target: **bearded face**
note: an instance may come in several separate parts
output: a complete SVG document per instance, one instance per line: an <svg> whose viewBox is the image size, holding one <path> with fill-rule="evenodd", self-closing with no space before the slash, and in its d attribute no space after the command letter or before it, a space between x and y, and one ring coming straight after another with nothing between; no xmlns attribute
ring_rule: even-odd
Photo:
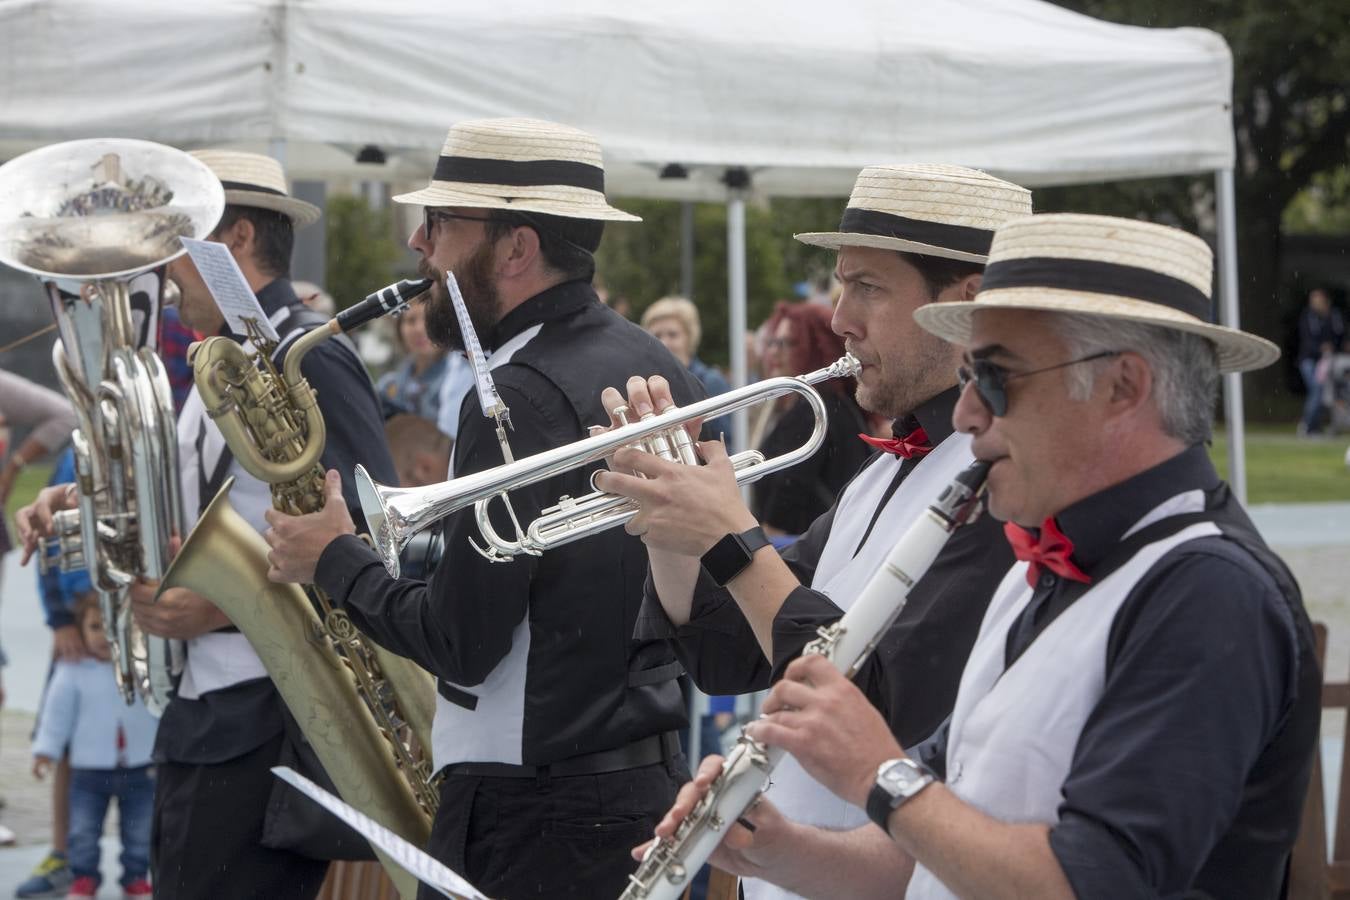
<svg viewBox="0 0 1350 900"><path fill-rule="evenodd" d="M495 254L495 243L485 240L480 242L468 259L454 271L471 323L480 340L484 339L501 318L500 300L493 273ZM427 258L423 257L418 266L420 276L434 279L435 283L424 302L426 333L437 346L456 351L465 350L465 344L445 281L445 272L439 269Z"/></svg>

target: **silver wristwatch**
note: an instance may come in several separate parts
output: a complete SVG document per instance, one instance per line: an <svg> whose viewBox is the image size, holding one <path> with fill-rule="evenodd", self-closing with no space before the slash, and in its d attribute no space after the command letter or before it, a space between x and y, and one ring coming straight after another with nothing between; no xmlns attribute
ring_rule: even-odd
<svg viewBox="0 0 1350 900"><path fill-rule="evenodd" d="M906 802L936 780L932 772L920 764L909 758L886 760L878 767L876 779L867 799L866 811L870 819L888 832L888 822L891 812Z"/></svg>

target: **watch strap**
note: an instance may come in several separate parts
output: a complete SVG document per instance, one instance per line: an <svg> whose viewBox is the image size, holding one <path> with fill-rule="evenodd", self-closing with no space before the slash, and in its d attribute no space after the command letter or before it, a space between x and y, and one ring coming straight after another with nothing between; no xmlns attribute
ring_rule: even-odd
<svg viewBox="0 0 1350 900"><path fill-rule="evenodd" d="M916 795L937 779L927 767L911 760L895 760L888 763L883 769L893 764L911 763L918 773L918 778L905 793L894 794L882 784L880 772L869 793L866 802L866 812L870 820L876 824L889 834L889 818L891 813Z"/></svg>
<svg viewBox="0 0 1350 900"><path fill-rule="evenodd" d="M719 586L724 586L750 565L756 552L771 543L762 528L757 525L743 532L727 534L705 553L700 558L702 565Z"/></svg>

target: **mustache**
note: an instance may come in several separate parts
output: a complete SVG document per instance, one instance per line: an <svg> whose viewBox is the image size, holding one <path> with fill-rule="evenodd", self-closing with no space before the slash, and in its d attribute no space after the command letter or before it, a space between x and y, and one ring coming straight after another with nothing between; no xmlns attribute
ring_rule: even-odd
<svg viewBox="0 0 1350 900"><path fill-rule="evenodd" d="M433 280L433 285L423 297L424 305L439 300L448 300L448 293L446 286L445 273L432 264L428 259L423 258L418 262L416 271L420 277Z"/></svg>

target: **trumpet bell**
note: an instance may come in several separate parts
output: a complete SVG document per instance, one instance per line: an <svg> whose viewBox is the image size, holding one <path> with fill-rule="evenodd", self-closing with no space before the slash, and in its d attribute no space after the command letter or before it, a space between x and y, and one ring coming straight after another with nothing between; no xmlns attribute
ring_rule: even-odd
<svg viewBox="0 0 1350 900"><path fill-rule="evenodd" d="M224 191L219 181L204 163L179 150L152 142L126 139L96 139L65 142L30 151L0 166L0 262L45 279L125 279L168 262L184 252L181 237L205 238L218 220L224 206Z"/></svg>

